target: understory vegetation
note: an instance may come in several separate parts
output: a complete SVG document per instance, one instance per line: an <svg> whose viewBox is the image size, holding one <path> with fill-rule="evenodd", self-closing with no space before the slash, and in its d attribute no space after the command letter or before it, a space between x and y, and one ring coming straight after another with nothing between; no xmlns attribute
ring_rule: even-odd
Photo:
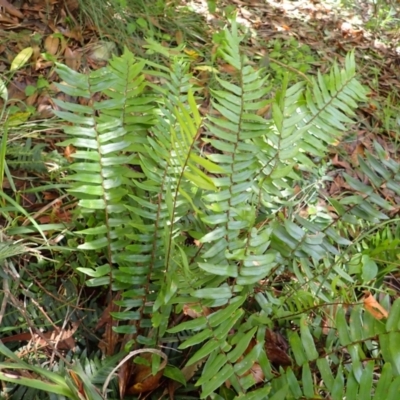
<svg viewBox="0 0 400 400"><path fill-rule="evenodd" d="M293 42L292 65L285 69L285 56L278 41L269 44L271 59L250 57L243 48L251 33L232 16L214 34L210 48L212 62L193 69L193 56L181 43L167 47L159 37L144 39L147 58L126 47L98 69L80 71L54 59L53 119L21 133L20 112L8 114L6 79L0 87L3 102L0 152L1 210L0 274L2 283L0 313L2 399L162 399L379 399L397 400L400 383L400 305L397 276L400 235L397 200L400 193L400 163L380 141L352 157L352 174L332 163L329 155L338 149L358 120L357 110L369 103L370 89L360 82L354 51L332 64L328 72L309 73L310 49ZM56 130L54 145L37 140L48 129ZM201 73L210 77L205 85Z"/></svg>

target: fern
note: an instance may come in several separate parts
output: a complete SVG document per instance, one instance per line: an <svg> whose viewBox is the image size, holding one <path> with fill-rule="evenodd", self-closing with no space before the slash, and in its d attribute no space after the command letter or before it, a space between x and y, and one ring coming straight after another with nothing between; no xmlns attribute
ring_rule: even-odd
<svg viewBox="0 0 400 400"><path fill-rule="evenodd" d="M26 141L24 146L9 144L6 149L7 163L8 167L14 170L20 170L42 172L46 171L45 159L42 153L45 144L37 144L32 147L32 142L29 137Z"/></svg>
<svg viewBox="0 0 400 400"><path fill-rule="evenodd" d="M202 119L197 109L196 94L187 65L179 59L170 59L170 69L137 60L127 50L106 67L85 76L59 64L57 70L65 84L58 87L66 94L87 99L86 105L55 101L62 110L56 114L70 125L64 128L68 138L63 144L77 147L67 180L71 182L70 192L79 198L79 210L87 225L80 233L85 238L79 249L106 255L107 262L79 270L89 276L88 286L108 285L122 293L121 311L111 314L122 323L114 330L133 336L136 346L156 346L180 332L191 332L179 349L194 349L186 365L205 362L197 385L201 386L202 397L218 398L216 392L228 380L239 398L314 398L320 390L336 399L361 397L371 387L377 399L385 383L392 385L398 382L398 347L391 344L397 340L398 328L394 322L399 306L395 303L386 325L363 312L360 306L352 308L349 325L343 309L339 307L331 330L327 335L321 332L322 313L309 314L323 304L336 302L341 288L370 281L354 274L346 264L353 251L352 243L336 226L368 221L374 223L387 217L382 211L391 209L391 205L375 193L372 186L346 176L349 185L361 193L336 200L325 197L335 214L326 207L318 214L302 215L298 191L304 194L303 203L321 198L324 173L318 172L317 159L326 155L328 145L338 141L351 120L357 103L365 100L365 91L355 78L354 54L347 55L343 70L334 65L329 75L318 74L310 86L302 82L288 88L286 80L272 102L266 70L252 68L240 51L241 36L234 21L230 30L226 29L217 55L237 71L232 81L217 76L218 87L211 89L211 106L214 112ZM275 373L267 354L267 331L290 320L293 330L288 334L294 359L293 367ZM398 194L398 165L389 160L380 165L371 153L359 166L374 186L387 185ZM181 313L185 306L199 311L199 317L172 327L169 320L172 312ZM255 362L260 364L265 384L261 388L250 370ZM274 119L268 120L258 115L270 102ZM145 75L156 76L165 84L159 86L146 82ZM373 378L374 367L385 365L378 383ZM305 176L314 183L311 191L301 186ZM356 302L355 296L343 291L342 296L350 303ZM201 151L199 137L207 145L208 153ZM365 361L369 353L374 354L374 360ZM314 383L323 382L323 389Z"/></svg>

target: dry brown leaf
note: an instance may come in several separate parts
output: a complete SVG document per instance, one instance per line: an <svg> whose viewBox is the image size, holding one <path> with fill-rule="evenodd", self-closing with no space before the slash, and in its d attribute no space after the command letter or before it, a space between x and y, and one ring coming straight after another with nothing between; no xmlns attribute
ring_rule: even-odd
<svg viewBox="0 0 400 400"><path fill-rule="evenodd" d="M60 44L60 39L54 35L53 34L48 36L47 36L44 43L44 47L47 53L51 54L52 55L56 55Z"/></svg>
<svg viewBox="0 0 400 400"><path fill-rule="evenodd" d="M195 239L194 240L194 245L197 247L202 247L202 244L199 240Z"/></svg>
<svg viewBox="0 0 400 400"><path fill-rule="evenodd" d="M84 393L84 386L82 381L80 377L72 370L68 369L67 371L69 372L71 378L74 382L77 389L78 389L78 393ZM86 399L86 397L82 397L85 399Z"/></svg>
<svg viewBox="0 0 400 400"><path fill-rule="evenodd" d="M256 384L263 382L265 377L261 367L259 363L255 363L250 370L250 372L252 375L254 379Z"/></svg>
<svg viewBox="0 0 400 400"><path fill-rule="evenodd" d="M79 51L72 51L70 47L66 47L64 53L65 62L68 67L76 71L79 69L81 62L81 57L80 53L77 52Z"/></svg>
<svg viewBox="0 0 400 400"><path fill-rule="evenodd" d="M201 67L194 67L193 69L197 71L199 71L194 81L196 84L203 87L207 87L208 86L211 78L210 77L210 70L203 70L199 68Z"/></svg>
<svg viewBox="0 0 400 400"><path fill-rule="evenodd" d="M206 307L198 305L199 304L192 304L186 305L186 303L183 307L183 312L184 314L189 316L192 318L198 318L202 316L208 316L210 313L210 309Z"/></svg>
<svg viewBox="0 0 400 400"><path fill-rule="evenodd" d="M79 1L77 0L64 0L64 3L66 7L70 13L78 9L79 7Z"/></svg>
<svg viewBox="0 0 400 400"><path fill-rule="evenodd" d="M153 355L150 353L145 353L140 356L148 361L148 365L140 364L135 364L132 381L126 391L127 394L137 394L150 391L156 389L162 376L163 376L164 368L160 369L156 374L157 375L152 375L152 369L151 364Z"/></svg>
<svg viewBox="0 0 400 400"><path fill-rule="evenodd" d="M26 99L26 104L31 106L35 104L36 104L37 100L39 95L37 91L36 91Z"/></svg>
<svg viewBox="0 0 400 400"><path fill-rule="evenodd" d="M74 146L70 145L69 145L65 148L64 153L64 157L70 162L74 161L72 160L74 159L70 156L75 153L76 153L76 148Z"/></svg>
<svg viewBox="0 0 400 400"><path fill-rule="evenodd" d="M6 0L0 0L0 7L4 8L11 16L14 16L20 19L24 19L24 15L19 10Z"/></svg>
<svg viewBox="0 0 400 400"><path fill-rule="evenodd" d="M74 350L76 346L74 340L72 336L76 331L80 323L73 323L72 328L67 330L55 329L51 331L39 334L23 333L0 339L4 343L16 341L31 341L37 347L46 347L50 344L55 345L59 349Z"/></svg>
<svg viewBox="0 0 400 400"><path fill-rule="evenodd" d="M53 191L44 191L43 193L42 191L43 199L46 201L52 201L58 198L59 198L59 194L57 192Z"/></svg>
<svg viewBox="0 0 400 400"><path fill-rule="evenodd" d="M36 220L42 224L66 222L71 222L72 218L72 216L70 212L61 208L54 208L51 214L49 215L43 215L36 218Z"/></svg>
<svg viewBox="0 0 400 400"><path fill-rule="evenodd" d="M8 87L7 86L8 92L8 97L9 99L13 99L14 103L17 100L25 101L26 97L27 97L25 93L26 84L23 79L15 78L11 81L10 80Z"/></svg>
<svg viewBox="0 0 400 400"><path fill-rule="evenodd" d="M267 329L266 334L266 352L269 360L274 364L278 366L287 367L292 365L292 359L288 356L287 352L289 347L286 341L282 335L278 332L276 332L270 329Z"/></svg>
<svg viewBox="0 0 400 400"><path fill-rule="evenodd" d="M263 107L258 110L257 113L258 116L261 116L267 119L270 119L271 117L271 103L268 103Z"/></svg>
<svg viewBox="0 0 400 400"><path fill-rule="evenodd" d="M355 148L351 155L351 159L354 166L359 166L359 162L358 157L359 156L363 158L364 156L364 152L365 148L363 144L359 143L358 143Z"/></svg>
<svg viewBox="0 0 400 400"><path fill-rule="evenodd" d="M228 74L233 75L237 74L238 71L237 70L235 67L229 64L222 64L218 66L218 70L221 72Z"/></svg>
<svg viewBox="0 0 400 400"><path fill-rule="evenodd" d="M46 95L40 95L38 99L36 105L37 103L37 110L40 115L40 117L44 119L53 117L54 115L53 110L53 106L54 104L50 98Z"/></svg>
<svg viewBox="0 0 400 400"><path fill-rule="evenodd" d="M341 193L345 184L345 182L342 176L338 175L337 175L332 182L329 189L329 193L332 195L334 195L336 193ZM330 211L335 212L336 214L336 212L335 208L332 207L328 207Z"/></svg>
<svg viewBox="0 0 400 400"><path fill-rule="evenodd" d="M365 295L363 301L365 310L369 312L373 317L379 320L383 319L388 317L388 313L376 300L372 295L370 292L365 292Z"/></svg>
<svg viewBox="0 0 400 400"><path fill-rule="evenodd" d="M255 362L250 369L240 376L241 378L247 376L251 374L253 376L254 380L254 384L260 384L258 383L264 382L265 376L259 363ZM232 385L230 380L226 380L225 385L227 388L231 388ZM242 359L243 357L239 358Z"/></svg>
<svg viewBox="0 0 400 400"><path fill-rule="evenodd" d="M338 154L334 154L336 155L331 159L332 165L346 169L347 171L352 169L350 165L347 161L339 160L339 158Z"/></svg>
<svg viewBox="0 0 400 400"><path fill-rule="evenodd" d="M56 28L67 38L73 39L82 44L84 42L83 37L82 31L81 27L77 26L76 26L70 30L60 26Z"/></svg>

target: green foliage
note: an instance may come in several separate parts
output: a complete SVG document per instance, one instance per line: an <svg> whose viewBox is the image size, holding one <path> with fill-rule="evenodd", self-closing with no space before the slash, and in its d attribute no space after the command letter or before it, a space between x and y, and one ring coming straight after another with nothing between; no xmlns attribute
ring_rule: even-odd
<svg viewBox="0 0 400 400"><path fill-rule="evenodd" d="M152 53L144 52L142 46L144 37L159 41L165 41L171 44L176 41L177 34L201 43L207 43L207 33L208 29L204 30L205 22L197 6L192 7L190 3L186 4L178 2L165 2L165 0L138 0L134 1L120 0L113 0L106 3L100 0L80 0L79 6L83 19L91 21L98 27L100 34L117 45L122 47L126 45L131 49L135 49L135 53L146 57Z"/></svg>
<svg viewBox="0 0 400 400"><path fill-rule="evenodd" d="M61 375L38 367L34 367L21 360L11 351L0 342L0 352L13 361L1 364L1 369L15 370L22 369L34 372L44 377L47 381L41 381L37 379L33 379L28 377L23 377L17 374L4 373L0 372L0 380L12 383L19 383L30 388L44 391L48 393L53 393L70 398L75 399L79 398L77 394L73 394L65 380Z"/></svg>
<svg viewBox="0 0 400 400"><path fill-rule="evenodd" d="M287 40L275 39L265 44L265 46L269 49L268 56L278 61L303 73L307 73L310 69L310 65L316 61L312 54L310 47L304 44L302 46L295 38L291 37ZM273 76L277 82L281 81L283 77L287 72L287 67L286 69L280 65L276 64L272 62L270 67L273 72Z"/></svg>
<svg viewBox="0 0 400 400"><path fill-rule="evenodd" d="M352 121L357 104L365 100L366 92L355 77L354 54L347 55L343 69L335 64L330 73L288 87L288 75L283 76L280 92L270 102L269 78L264 70L252 68L240 51L241 36L234 21L220 38L217 56L237 71L230 81L216 76L219 87L211 90L211 112L203 118L197 109L197 88L193 85L187 64L171 56L169 68L136 59L127 49L121 57L114 57L108 66L84 76L59 63L57 70L63 83L58 85L60 91L87 100L79 104L54 100L61 110L55 113L66 122L64 130L68 138L62 144L76 147L66 180L71 183L69 192L78 198L77 219L82 224L80 250L95 254L99 262L92 266L79 266L76 270L88 275L88 286L111 285L112 290L121 292L121 311L111 314L119 323L115 331L132 335L136 347L154 347L179 343L179 350L191 350L186 365L204 364L196 385L201 387L201 398L221 398L224 392L240 398L301 399L329 395L334 399L351 398L378 398L389 387L388 398L395 398L400 372L399 325L400 302L396 300L386 323L375 319L357 304L347 310L341 303L358 303L354 287L374 284L379 274L368 253L354 262L357 250L348 231L387 219L385 211L394 208L372 188L384 186L399 194L399 165L389 158L379 145L360 162L360 178L344 177L353 191L337 199L329 198L323 190L327 177L325 166L321 165L330 144L336 143ZM287 330L293 359L293 366L276 371L268 358L266 333L276 327ZM174 326L170 322L171 313L180 314L185 306L200 311L199 317ZM250 371L257 361L263 375L261 386ZM273 119L266 119L257 114L270 103ZM144 76L156 77L158 84L150 83ZM378 379L373 375L376 367L383 371ZM231 389L224 387L229 380Z"/></svg>
<svg viewBox="0 0 400 400"><path fill-rule="evenodd" d="M32 140L28 138L25 142L23 146L15 144L10 143L7 147L6 153L7 161L7 165L9 169L16 170L20 170L42 172L46 171L45 161L42 152L45 145L43 144L37 144L32 147Z"/></svg>
<svg viewBox="0 0 400 400"><path fill-rule="evenodd" d="M48 395L52 398L78 400L82 398L82 390L85 394L85 398L92 400L101 400L105 398L100 393L93 383L101 381L103 383L120 357L120 355L116 355L103 362L96 358L89 360L86 358L86 354L82 354L81 360L77 359L72 363L67 366L60 362L57 369L53 371L33 365L22 360L0 342L0 353L7 357L9 361L0 363L1 370L0 375L0 380L8 383L8 391L12 390L12 384L18 384L22 386L13 394L14 398L43 398L42 394ZM29 371L37 375L35 376L23 376L17 372L20 370ZM78 387L76 382L82 382L82 387ZM2 371L7 370L7 373Z"/></svg>

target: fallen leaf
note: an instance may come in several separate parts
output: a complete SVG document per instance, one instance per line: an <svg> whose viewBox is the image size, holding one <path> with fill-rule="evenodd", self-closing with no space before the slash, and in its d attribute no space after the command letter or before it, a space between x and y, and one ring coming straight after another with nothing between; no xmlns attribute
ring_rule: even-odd
<svg viewBox="0 0 400 400"><path fill-rule="evenodd" d="M383 319L388 317L388 313L376 300L368 290L365 294L363 301L364 307L366 311L370 313L373 317L379 320Z"/></svg>
<svg viewBox="0 0 400 400"><path fill-rule="evenodd" d="M266 119L270 119L271 117L271 103L267 103L264 107L261 108L257 111L257 115L260 116L264 117Z"/></svg>
<svg viewBox="0 0 400 400"><path fill-rule="evenodd" d="M265 377L261 367L259 363L255 362L257 363L254 363L250 370L250 372L252 375L254 379L256 384L263 382Z"/></svg>
<svg viewBox="0 0 400 400"><path fill-rule="evenodd" d="M66 47L64 52L65 64L69 67L75 71L79 71L78 70L81 65L81 54L77 51L79 50L73 50L72 51L70 47Z"/></svg>
<svg viewBox="0 0 400 400"><path fill-rule="evenodd" d="M68 371L77 388L79 393L84 393L84 386L82 381L78 375L72 370L68 370L70 369L66 370Z"/></svg>
<svg viewBox="0 0 400 400"><path fill-rule="evenodd" d="M207 316L211 313L210 312L209 308L195 304L186 305L186 303L183 307L183 312L184 314L189 316L192 318L198 318L202 316Z"/></svg>
<svg viewBox="0 0 400 400"><path fill-rule="evenodd" d="M266 334L266 351L268 358L271 362L277 366L287 367L292 365L292 359L288 356L287 351L289 347L286 341L282 335L278 332L276 332L270 329L267 329Z"/></svg>
<svg viewBox="0 0 400 400"><path fill-rule="evenodd" d="M343 168L347 170L347 171L352 169L350 165L347 161L339 160L339 158L338 154L335 154L331 161L334 166Z"/></svg>
<svg viewBox="0 0 400 400"><path fill-rule="evenodd" d="M235 67L229 64L222 64L218 66L219 70L219 71L224 73L232 75L237 74L238 71L237 70Z"/></svg>
<svg viewBox="0 0 400 400"><path fill-rule="evenodd" d="M6 0L0 0L0 7L2 7L12 16L14 16L20 19L24 19L24 15L19 10Z"/></svg>
<svg viewBox="0 0 400 400"><path fill-rule="evenodd" d="M26 103L27 105L31 106L35 104L36 104L37 100L39 96L38 92L36 90L33 94L28 97L27 96Z"/></svg>
<svg viewBox="0 0 400 400"><path fill-rule="evenodd" d="M37 347L46 347L51 344L55 346L59 349L74 350L76 346L74 340L72 336L76 331L80 323L73 323L71 329L67 330L62 330L58 328L51 331L46 332L38 334L31 334L30 332L18 334L1 339L3 343L18 341L31 341Z"/></svg>
<svg viewBox="0 0 400 400"><path fill-rule="evenodd" d="M75 153L76 153L76 148L74 146L70 145L69 145L65 148L64 153L64 157L70 162L74 161L72 160L74 159L70 156Z"/></svg>
<svg viewBox="0 0 400 400"><path fill-rule="evenodd" d="M59 198L59 194L55 191L44 191L43 193L42 191L43 197L43 199L46 201L52 201Z"/></svg>
<svg viewBox="0 0 400 400"><path fill-rule="evenodd" d="M351 155L351 159L354 166L358 167L359 165L359 161L358 159L359 155L362 159L363 158L365 154L364 150L365 148L363 144L359 143L355 146L355 147Z"/></svg>
<svg viewBox="0 0 400 400"><path fill-rule="evenodd" d="M126 394L138 394L150 391L156 389L159 384L160 379L162 378L166 363L166 360L161 364L159 369L155 375L152 374L152 370L153 354L149 353L144 353L139 357L144 362L139 364L134 364L133 373L130 381L129 386L126 390Z"/></svg>
<svg viewBox="0 0 400 400"><path fill-rule="evenodd" d="M59 26L58 29L64 36L68 38L73 39L80 43L83 43L83 38L82 31L81 27L77 26L70 30Z"/></svg>
<svg viewBox="0 0 400 400"><path fill-rule="evenodd" d="M64 3L66 7L70 13L78 9L79 8L79 4L78 0L64 0Z"/></svg>
<svg viewBox="0 0 400 400"><path fill-rule="evenodd" d="M14 71L19 69L25 65L29 60L31 57L33 53L33 48L31 47L27 47L19 52L15 58L13 60L11 64L10 71Z"/></svg>
<svg viewBox="0 0 400 400"><path fill-rule="evenodd" d="M53 35L48 35L50 36L47 36L44 43L44 47L47 53L51 54L52 55L56 55L60 44L60 39L57 37Z"/></svg>
<svg viewBox="0 0 400 400"><path fill-rule="evenodd" d="M163 374L163 370L159 371L156 375L151 375L151 368L149 365L148 367L142 366L141 370L137 372L136 371L135 382L132 386L127 389L126 394L138 394L150 391L156 389Z"/></svg>

